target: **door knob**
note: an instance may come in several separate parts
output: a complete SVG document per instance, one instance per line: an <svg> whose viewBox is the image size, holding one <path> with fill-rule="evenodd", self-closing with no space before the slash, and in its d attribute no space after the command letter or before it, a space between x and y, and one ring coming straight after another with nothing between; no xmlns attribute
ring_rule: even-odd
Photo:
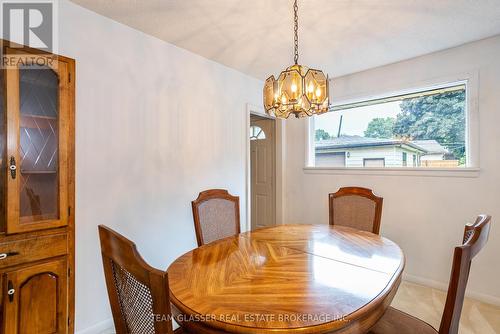
<svg viewBox="0 0 500 334"><path fill-rule="evenodd" d="M10 165L9 167L12 179L15 179L16 177L16 169L17 171L16 161L14 156L11 156L10 159Z"/></svg>
<svg viewBox="0 0 500 334"><path fill-rule="evenodd" d="M12 281L9 280L8 283L8 289L7 293L9 297L9 302L13 302L15 290L13 287Z"/></svg>

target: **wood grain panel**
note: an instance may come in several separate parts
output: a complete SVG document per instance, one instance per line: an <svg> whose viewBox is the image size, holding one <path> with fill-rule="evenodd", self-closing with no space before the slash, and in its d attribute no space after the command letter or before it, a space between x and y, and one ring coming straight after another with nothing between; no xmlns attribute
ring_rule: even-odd
<svg viewBox="0 0 500 334"><path fill-rule="evenodd" d="M62 233L60 234L28 237L25 239L9 241L0 243L0 255L5 254L5 258L0 260L0 268L11 266L58 256L67 254L68 250L68 237L66 233Z"/></svg>
<svg viewBox="0 0 500 334"><path fill-rule="evenodd" d="M364 333L378 320L390 303L397 289L404 266L404 257L399 247L391 241L371 233L338 226L282 225L245 233L200 247L178 258L168 269L173 312L184 327L198 333Z"/></svg>
<svg viewBox="0 0 500 334"><path fill-rule="evenodd" d="M10 271L4 275L4 286L9 283L14 292L11 297L4 297L4 316L3 333L8 334L12 333L27 334L36 333L40 334L67 333L68 317L67 304L68 300L67 279L67 257L57 259Z"/></svg>
<svg viewBox="0 0 500 334"><path fill-rule="evenodd" d="M51 273L41 273L31 277L24 283L19 292L19 333L57 333L57 299L58 293L57 289L58 281L58 277Z"/></svg>

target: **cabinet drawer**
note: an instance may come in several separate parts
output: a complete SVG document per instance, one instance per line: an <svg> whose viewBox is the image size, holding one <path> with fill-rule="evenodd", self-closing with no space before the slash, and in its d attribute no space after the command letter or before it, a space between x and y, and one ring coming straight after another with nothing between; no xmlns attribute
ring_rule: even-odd
<svg viewBox="0 0 500 334"><path fill-rule="evenodd" d="M66 254L68 249L67 240L67 233L61 234L36 236L20 240L10 241L0 243L0 268L26 263Z"/></svg>

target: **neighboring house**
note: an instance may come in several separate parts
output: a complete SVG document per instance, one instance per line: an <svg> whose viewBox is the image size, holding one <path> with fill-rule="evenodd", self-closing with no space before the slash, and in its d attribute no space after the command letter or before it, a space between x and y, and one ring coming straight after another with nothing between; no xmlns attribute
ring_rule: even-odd
<svg viewBox="0 0 500 334"><path fill-rule="evenodd" d="M414 167L421 166L422 157L437 158L438 153L441 154L440 158L443 160L446 150L438 143L432 140L426 141L419 141L423 145L419 145L414 142L398 139L389 139L369 138L358 136L341 136L336 138L316 142L315 151L315 165L319 167ZM444 150L445 152L441 153L437 146Z"/></svg>
<svg viewBox="0 0 500 334"><path fill-rule="evenodd" d="M414 143L422 148L427 152L421 156L421 161L440 161L445 160L445 155L450 152L435 140L415 140L411 143Z"/></svg>
<svg viewBox="0 0 500 334"><path fill-rule="evenodd" d="M426 150L425 154L421 156L421 166L426 167L445 168L449 168L458 167L461 161L455 160L449 158L454 156L452 153L436 141L434 140L417 140L412 142Z"/></svg>

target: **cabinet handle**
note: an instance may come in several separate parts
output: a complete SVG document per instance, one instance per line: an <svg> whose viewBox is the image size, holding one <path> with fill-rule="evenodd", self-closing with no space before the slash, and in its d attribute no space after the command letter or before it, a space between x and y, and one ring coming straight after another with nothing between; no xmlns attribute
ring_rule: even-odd
<svg viewBox="0 0 500 334"><path fill-rule="evenodd" d="M6 259L6 258L10 256L14 256L20 254L17 252L9 252L7 253L0 253L0 260Z"/></svg>
<svg viewBox="0 0 500 334"><path fill-rule="evenodd" d="M9 280L8 283L8 289L7 293L9 297L9 302L13 302L15 290L13 287L12 281Z"/></svg>
<svg viewBox="0 0 500 334"><path fill-rule="evenodd" d="M11 175L11 178L14 179L16 178L16 169L17 171L16 161L14 156L11 156L10 159L10 165L9 167Z"/></svg>

